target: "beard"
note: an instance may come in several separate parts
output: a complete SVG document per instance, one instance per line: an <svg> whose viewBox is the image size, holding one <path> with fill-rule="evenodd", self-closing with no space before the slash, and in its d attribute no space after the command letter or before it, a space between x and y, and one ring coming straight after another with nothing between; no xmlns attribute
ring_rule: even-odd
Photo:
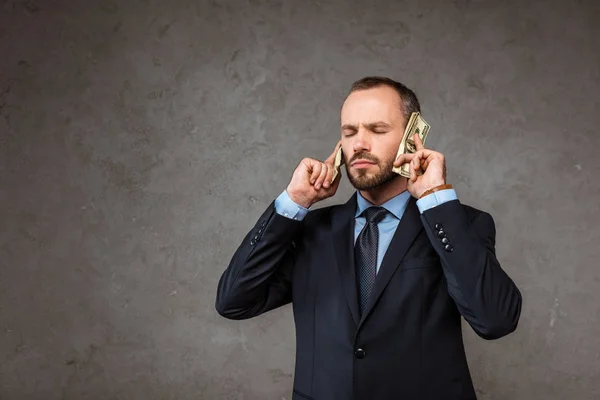
<svg viewBox="0 0 600 400"><path fill-rule="evenodd" d="M397 178L399 175L392 171L394 158L382 160L368 153L358 153L353 156L351 160L345 161L348 178L353 187L358 190L365 191L373 190L381 187ZM364 159L375 163L377 164L369 168L377 167L377 172L369 172L365 169L353 169L350 165L355 159Z"/></svg>

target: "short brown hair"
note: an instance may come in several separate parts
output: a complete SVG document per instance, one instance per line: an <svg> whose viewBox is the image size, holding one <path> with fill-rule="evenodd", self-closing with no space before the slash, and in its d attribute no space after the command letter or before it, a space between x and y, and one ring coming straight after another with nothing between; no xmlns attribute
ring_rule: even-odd
<svg viewBox="0 0 600 400"><path fill-rule="evenodd" d="M420 112L420 105L416 95L413 91L401 83L389 78L380 76L368 76L356 81L352 85L349 93L360 90L364 90L382 86L388 86L397 91L401 99L401 105L403 114L407 121L413 112Z"/></svg>

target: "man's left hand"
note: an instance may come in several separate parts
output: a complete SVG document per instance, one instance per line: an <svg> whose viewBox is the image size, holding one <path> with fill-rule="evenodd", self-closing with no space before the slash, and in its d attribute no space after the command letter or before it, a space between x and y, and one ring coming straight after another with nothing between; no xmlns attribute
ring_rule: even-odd
<svg viewBox="0 0 600 400"><path fill-rule="evenodd" d="M438 152L425 148L418 134L415 134L413 139L416 147L415 153L401 154L394 162L394 167L399 167L408 162L410 163L410 177L408 181L407 189L412 196L418 199L426 191L435 187L446 184L446 168L444 155Z"/></svg>

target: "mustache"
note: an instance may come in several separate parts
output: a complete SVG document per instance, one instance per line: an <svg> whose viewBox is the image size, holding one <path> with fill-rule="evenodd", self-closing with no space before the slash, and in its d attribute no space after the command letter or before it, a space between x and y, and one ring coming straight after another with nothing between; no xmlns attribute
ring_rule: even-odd
<svg viewBox="0 0 600 400"><path fill-rule="evenodd" d="M375 156L369 153L365 152L359 152L354 155L349 161L348 159L348 164L350 164L354 161L358 159L361 159L373 162L379 164L379 159Z"/></svg>

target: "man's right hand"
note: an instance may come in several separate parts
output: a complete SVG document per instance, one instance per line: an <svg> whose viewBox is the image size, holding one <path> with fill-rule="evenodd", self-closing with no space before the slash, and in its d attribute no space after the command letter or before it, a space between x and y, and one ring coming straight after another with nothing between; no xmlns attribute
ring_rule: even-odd
<svg viewBox="0 0 600 400"><path fill-rule="evenodd" d="M314 159L308 158L303 159L295 170L291 180L286 190L292 201L305 208L308 208L319 201L323 200L332 196L336 193L341 177L341 173L339 173L334 182L332 182L334 167L335 156L341 144L341 139L337 144L333 153L323 162Z"/></svg>

